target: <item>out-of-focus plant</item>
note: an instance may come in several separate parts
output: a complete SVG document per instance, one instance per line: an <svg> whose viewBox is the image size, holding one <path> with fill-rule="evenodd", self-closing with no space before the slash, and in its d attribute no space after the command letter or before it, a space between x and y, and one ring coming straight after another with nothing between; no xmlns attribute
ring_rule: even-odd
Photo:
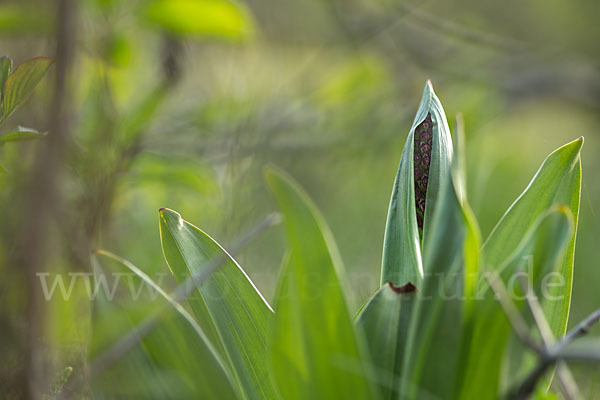
<svg viewBox="0 0 600 400"><path fill-rule="evenodd" d="M89 377L97 395L218 399L424 399L428 398L495 399L501 396L524 398L537 392L544 397L554 365L560 389L568 398L578 395L565 360L600 360L597 347L580 351L569 343L600 317L593 315L565 336L570 302L574 250L581 181L580 154L582 137L550 153L524 192L507 211L488 238L483 243L465 195L463 136L459 128L456 135L458 150L453 150L451 135L442 106L428 83L403 152L390 201L383 253L381 286L353 319L342 286L342 265L333 238L322 216L303 190L286 174L269 166L265 177L282 213L289 247L273 303L269 305L234 258L210 236L167 208L158 211L163 253L178 286L170 295L134 264L105 251L98 251L93 259L98 279L104 274L98 256L104 256L116 261L112 268L124 269L157 291L161 306L127 302L126 298L96 298L96 324L99 334L93 346ZM132 321L134 329L123 334L111 321ZM549 284L548 277L562 279L562 284ZM117 378L126 385L105 384Z"/></svg>
<svg viewBox="0 0 600 400"><path fill-rule="evenodd" d="M39 57L28 60L20 65L13 71L13 63L11 59L6 56L0 57L0 128L4 123L32 94L37 85L46 74L54 59L50 57ZM33 129L19 126L0 136L0 146L10 142L14 142L32 140L41 138L46 134Z"/></svg>

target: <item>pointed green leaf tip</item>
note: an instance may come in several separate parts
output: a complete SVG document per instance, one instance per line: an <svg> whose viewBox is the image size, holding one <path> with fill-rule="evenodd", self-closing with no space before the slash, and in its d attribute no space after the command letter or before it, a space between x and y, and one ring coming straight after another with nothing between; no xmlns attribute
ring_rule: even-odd
<svg viewBox="0 0 600 400"><path fill-rule="evenodd" d="M206 335L219 354L231 369L234 378L242 391L244 399L277 399L278 397L270 376L271 372L268 367L266 343L267 328L273 315L271 308L242 268L219 244L206 233L182 218L177 212L167 209L160 209L159 214L160 231L164 256L175 278L180 284L184 284L190 277L207 276L203 283L195 288L195 295L188 297L189 306Z"/></svg>
<svg viewBox="0 0 600 400"><path fill-rule="evenodd" d="M430 80L425 86L421 102L405 144L392 192L388 214L384 240L381 283L392 282L399 286L409 281L418 283L423 278L422 244L431 228L431 217L443 186L449 178L453 152L451 135L443 108L433 89Z"/></svg>

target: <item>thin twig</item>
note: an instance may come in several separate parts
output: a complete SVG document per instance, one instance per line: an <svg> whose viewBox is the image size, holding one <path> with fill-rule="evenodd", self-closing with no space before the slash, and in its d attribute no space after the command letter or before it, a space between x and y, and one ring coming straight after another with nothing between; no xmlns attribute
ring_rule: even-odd
<svg viewBox="0 0 600 400"><path fill-rule="evenodd" d="M600 321L600 308L592 313L568 332L567 332L565 336L558 340L556 344L557 346L561 346L563 347L577 338L588 333L591 326Z"/></svg>
<svg viewBox="0 0 600 400"><path fill-rule="evenodd" d="M576 399L581 398L579 391L570 371L563 361L571 360L600 362L600 353L596 354L588 349L581 351L565 349L566 345L587 332L592 325L600 320L600 309L591 314L563 337L556 342L540 304L528 284L526 283L524 289L526 293L526 300L533 317L542 337L543 345L538 353L539 361L535 368L530 373L514 390L510 391L509 398L526 399L532 394L541 378L553 364L557 363L557 374L561 390L567 399ZM510 320L517 335L530 347L529 335L523 336L522 321L517 322L517 326L513 324L515 310L511 310L512 303L508 302L511 306L503 305L504 310ZM490 284L495 292L502 292L505 288L495 281L490 280Z"/></svg>
<svg viewBox="0 0 600 400"><path fill-rule="evenodd" d="M577 400L582 399L578 386L574 379L573 375L567 365L564 361L558 361L556 369L556 373L558 378L559 386L566 400Z"/></svg>
<svg viewBox="0 0 600 400"><path fill-rule="evenodd" d="M519 339L538 354L544 354L544 349L536 343L529 333L529 329L521 314L516 307L510 300L503 284L502 284L498 274L494 271L490 271L490 274L485 275L489 283L491 288L510 322L515 332Z"/></svg>
<svg viewBox="0 0 600 400"><path fill-rule="evenodd" d="M544 314L543 309L531 287L526 277L522 276L519 276L519 280L522 288L526 294L526 302L542 339L543 344L546 349L554 344L556 340L549 324Z"/></svg>
<svg viewBox="0 0 600 400"><path fill-rule="evenodd" d="M545 315L542 307L528 280L524 276L520 276L519 279L522 289L526 292L526 302L531 313L534 319L535 324L540 334L546 351L555 344L556 340L549 323ZM570 370L565 362L559 361L556 368L556 376L561 390L566 400L575 400L581 398L577 385Z"/></svg>

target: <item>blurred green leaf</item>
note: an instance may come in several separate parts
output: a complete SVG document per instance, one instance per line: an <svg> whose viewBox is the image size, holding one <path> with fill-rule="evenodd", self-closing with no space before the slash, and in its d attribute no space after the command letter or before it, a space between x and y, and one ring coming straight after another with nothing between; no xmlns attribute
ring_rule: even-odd
<svg viewBox="0 0 600 400"><path fill-rule="evenodd" d="M253 32L253 24L249 13L239 4L224 0L154 0L147 5L144 11L144 15L147 20L176 35L207 36L230 39L244 39Z"/></svg>
<svg viewBox="0 0 600 400"><path fill-rule="evenodd" d="M4 4L0 5L0 32L4 35L37 35L51 33L53 26L53 16L46 7L40 7L40 3L36 6L32 6L27 2Z"/></svg>
<svg viewBox="0 0 600 400"><path fill-rule="evenodd" d="M459 398L498 399L498 394L502 361L511 331L511 326L503 310L486 282L482 281L477 295L480 299L477 303L468 344L463 353L464 360ZM518 273L526 274L535 293L539 295L544 276L555 270L568 246L573 229L573 215L567 207L559 206L540 215L508 260L494 272L508 288L512 299L518 300L517 307L523 307L523 293L516 278ZM493 279L493 275L484 272L488 278Z"/></svg>
<svg viewBox="0 0 600 400"><path fill-rule="evenodd" d="M142 271L129 262L101 250L99 254L118 262L120 267L111 268L109 275L95 263L95 280L104 279L108 286L120 289L114 297L100 289L95 299L95 326L92 349L96 356L101 355L135 326L153 315L160 315L156 324L133 350L121 355L120 361L101 374L95 385L95 397L105 395L111 398L126 396L151 399L238 399L236 387L227 369L200 328L191 316ZM148 298L134 295L143 293L144 285L148 291ZM118 280L117 284L108 281L111 277ZM127 273L121 271L126 267Z"/></svg>
<svg viewBox="0 0 600 400"><path fill-rule="evenodd" d="M584 138L580 138L557 149L546 158L534 177L525 190L506 212L485 242L483 248L484 257L488 268L497 269L505 262L534 223L543 213L554 205L563 204L568 206L574 218L574 229L569 240L568 250L564 253L558 272L564 277L565 285L558 288L549 288L550 295L563 296L562 300L543 303L545 312L554 335L558 337L564 335L568 319L570 305L573 271L575 240L578 221L581 184L581 170L580 153Z"/></svg>
<svg viewBox="0 0 600 400"><path fill-rule="evenodd" d="M397 381L399 380L404 352L404 348L408 335L412 312L416 299L416 287L409 285L399 287L394 285L390 282L379 289L368 302L357 317L357 325L363 329L370 354L370 359L373 365L382 399L390 399L399 397Z"/></svg>
<svg viewBox="0 0 600 400"><path fill-rule="evenodd" d="M4 135L0 136L0 146L8 142L12 142L34 140L44 138L47 134L47 132L40 132L34 129L19 126L14 130Z"/></svg>
<svg viewBox="0 0 600 400"><path fill-rule="evenodd" d="M176 280L181 283L190 277L201 272L201 268L213 260L223 259L224 264L209 277L196 291L197 295L191 297L188 301L200 325L220 353L230 364L246 398L251 399L276 399L277 395L272 384L267 363L266 332L268 322L272 316L272 310L242 269L217 242L201 230L181 218L179 214L171 210L161 209L159 214L161 238L165 257Z"/></svg>
<svg viewBox="0 0 600 400"><path fill-rule="evenodd" d="M4 89L4 97L2 107L3 112L2 121L9 117L12 112L30 97L35 87L44 76L50 66L54 62L54 58L48 57L38 57L27 61L17 67L15 71L10 75L6 81Z"/></svg>
<svg viewBox="0 0 600 400"><path fill-rule="evenodd" d="M430 114L434 122L433 133L433 144L427 191L423 235L423 242L431 231L431 220L442 187L449 174L452 155L452 143L450 133L443 108L434 92L429 80L424 89L422 100L411 128L402 154L391 197L385 231L382 264L381 285L390 282L400 285L410 282L419 283L423 277L423 269L422 252L416 217L414 189L414 156L413 147L415 128Z"/></svg>
<svg viewBox="0 0 600 400"><path fill-rule="evenodd" d="M0 103L3 97L5 83L12 70L12 61L10 58L6 56L2 56L1 58L0 56Z"/></svg>
<svg viewBox="0 0 600 400"><path fill-rule="evenodd" d="M283 214L290 252L285 264L276 293L275 302L276 311L269 350L272 370L282 396L287 400L300 399L368 399L377 398L374 386L370 380L370 369L365 361L366 350L360 334L356 336L338 275L341 262L330 233L320 214L304 192L288 177L273 168L268 168L265 172L267 182Z"/></svg>

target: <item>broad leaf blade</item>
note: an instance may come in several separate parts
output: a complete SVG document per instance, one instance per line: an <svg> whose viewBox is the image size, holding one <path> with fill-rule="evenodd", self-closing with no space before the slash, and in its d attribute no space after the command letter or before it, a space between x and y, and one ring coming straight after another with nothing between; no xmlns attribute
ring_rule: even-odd
<svg viewBox="0 0 600 400"><path fill-rule="evenodd" d="M520 242L536 220L551 207L560 204L566 204L574 217L574 229L569 240L567 250L564 254L558 272L566 279L564 288L552 288L561 292L552 292L553 295L563 296L562 301L547 302L544 306L550 325L555 336L562 336L565 332L568 319L571 295L575 241L577 228L580 197L581 176L580 153L584 138L580 138L559 148L548 156L526 189L510 207L489 236L483 247L484 257L489 268L497 268L504 263Z"/></svg>
<svg viewBox="0 0 600 400"><path fill-rule="evenodd" d="M511 333L511 326L489 286L482 280L478 293L479 300L473 315L473 327L468 348L465 353L464 372L461 384L460 398L498 399L501 367L507 343ZM561 263L562 257L569 244L573 229L573 218L569 209L563 206L548 211L540 216L507 261L497 271L504 285L510 284L509 292L521 297L523 295L516 279L519 273L526 273L535 292L539 293L544 277ZM521 299L516 305L522 307Z"/></svg>
<svg viewBox="0 0 600 400"><path fill-rule="evenodd" d="M456 390L456 383L459 375L460 351L464 333L467 307L469 299L465 299L465 289L468 285L468 269L476 269L478 265L470 266L466 263L477 263L477 255L470 254L479 252L477 246L473 248L473 241L477 244L475 228L468 220L459 200L454 183L450 178L446 183L431 224L431 233L425 238L424 249L424 277L410 323L410 330L405 348L401 373L400 390L403 395L399 398L446 398Z"/></svg>
<svg viewBox="0 0 600 400"><path fill-rule="evenodd" d="M336 251L329 231L315 207L302 190L286 176L270 167L266 172L267 182L277 201L284 218L290 253L281 276L276 295L275 306L276 312L272 330L270 353L273 372L282 395L286 400L303 399L370 399L377 398L374 387L369 380L369 370L363 358L364 350L361 336L357 336L346 303L336 268L340 266L339 256Z"/></svg>
<svg viewBox="0 0 600 400"><path fill-rule="evenodd" d="M408 336L412 312L416 296L416 287L411 284L399 287L389 283L378 290L363 308L357 317L356 324L363 329L370 354L370 358L377 380L382 399L392 399L399 395L396 383L400 377L400 373L404 354L404 346Z"/></svg>
<svg viewBox="0 0 600 400"><path fill-rule="evenodd" d="M415 128L424 121L429 113L434 123L430 165L425 208L423 235L423 241L431 229L431 219L442 187L449 174L452 156L452 145L450 133L443 108L434 92L429 81L425 87L421 103L410 131L403 151L392 191L386 226L383 251L381 285L391 281L398 285L409 282L419 283L423 276L423 265L421 251L421 246L416 217L414 170L414 144Z"/></svg>
<svg viewBox="0 0 600 400"><path fill-rule="evenodd" d="M46 132L40 132L34 129L19 126L14 130L4 135L0 136L0 146L6 143L11 142L27 141L40 139L44 138L47 134Z"/></svg>
<svg viewBox="0 0 600 400"><path fill-rule="evenodd" d="M205 399L238 399L237 386L218 355L190 315L145 274L127 261L105 252L100 252L121 264L110 268L112 273L102 276L105 272L99 269L95 260L96 285L104 279L110 291L98 290L94 305L94 332L91 349L93 359L101 355L135 326L153 315L160 315L150 333L143 337L134 348L120 355L119 361L97 376L93 386L96 397L106 396L110 398L121 397L157 399L194 399L199 397ZM116 288L115 296L109 295L111 288ZM111 278L117 281L108 283ZM124 266L128 271L123 274ZM134 293L142 294L138 298Z"/></svg>
<svg viewBox="0 0 600 400"><path fill-rule="evenodd" d="M192 297L189 302L199 323L215 346L227 358L246 397L250 399L278 398L271 381L267 363L266 334L268 322L272 317L272 310L239 265L208 235L193 225L182 219L180 215L172 210L162 209L160 213L160 228L164 255L176 279L181 283L189 277L200 273L201 268L213 260L220 258L224 260L223 265L215 271L207 281L197 289L197 295Z"/></svg>
<svg viewBox="0 0 600 400"><path fill-rule="evenodd" d="M44 76L51 65L54 61L54 58L48 57L38 57L27 61L17 67L15 71L10 75L6 81L4 88L4 95L2 107L3 111L3 119L5 119L19 106L28 99L39 82Z"/></svg>

